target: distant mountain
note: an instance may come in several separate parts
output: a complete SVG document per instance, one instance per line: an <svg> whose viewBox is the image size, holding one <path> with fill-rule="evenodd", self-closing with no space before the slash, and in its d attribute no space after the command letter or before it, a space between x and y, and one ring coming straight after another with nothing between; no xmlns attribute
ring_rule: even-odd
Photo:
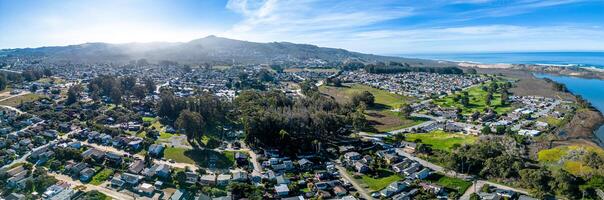
<svg viewBox="0 0 604 200"><path fill-rule="evenodd" d="M49 47L13 49L0 50L0 55L20 57L38 57L50 61L63 61L88 63L111 62L128 62L132 60L145 59L151 62L156 62L165 60L191 64L210 63L232 63L255 64L278 63L326 63L356 61L368 63L381 61L386 62L390 61L405 62L414 65L438 65L443 63L428 60L383 56L353 52L342 49L320 47L313 45L284 42L258 43L211 36L182 43L164 43L160 42L150 43L130 43L124 44L88 43L76 45Z"/></svg>

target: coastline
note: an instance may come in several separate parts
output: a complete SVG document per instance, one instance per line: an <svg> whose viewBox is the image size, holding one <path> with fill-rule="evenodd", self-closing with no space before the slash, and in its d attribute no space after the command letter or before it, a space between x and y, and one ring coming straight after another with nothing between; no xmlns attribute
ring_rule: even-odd
<svg viewBox="0 0 604 200"><path fill-rule="evenodd" d="M525 64L518 64L496 63L492 64L471 62L457 62L457 66L464 68L473 68L482 70L493 71L507 72L511 73L520 71L528 74L532 77L537 79L544 80L543 77L538 77L534 74L543 74L564 77L572 77L584 79L591 79L604 80L604 69L590 67L551 65ZM571 132L570 136L565 137L564 140L558 142L571 142L573 141L581 143L585 142L587 140L600 147L604 148L604 139L598 135L599 131L604 131L604 110L593 107L588 111L577 112L573 118L562 130ZM564 93L568 93L577 99L583 96L567 89ZM590 129L589 134L587 134L585 129ZM594 103L588 99L584 99L592 104ZM567 86L567 84L558 82L556 82ZM585 123L585 121L591 122L593 123Z"/></svg>

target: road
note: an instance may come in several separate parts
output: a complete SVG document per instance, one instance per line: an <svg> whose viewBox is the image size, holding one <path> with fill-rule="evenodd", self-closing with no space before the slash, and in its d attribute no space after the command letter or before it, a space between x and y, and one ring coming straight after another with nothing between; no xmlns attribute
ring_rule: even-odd
<svg viewBox="0 0 604 200"><path fill-rule="evenodd" d="M472 176L455 172L456 171L447 170L440 166L436 165L432 163L403 152L396 152L411 159L416 161L425 167L429 168L435 171L445 174L446 176L459 178L467 180L472 178ZM469 200L470 195L475 192L474 188L479 191L485 183L498 188L507 190L511 190L520 193L528 195L530 193L525 190L514 188L507 186L491 182L484 180L477 180L471 187L466 190L464 194L460 199L465 200Z"/></svg>
<svg viewBox="0 0 604 200"><path fill-rule="evenodd" d="M361 196L362 197L368 200L373 200L376 198L371 197L370 192L359 184L354 178L349 175L344 167L337 165L336 164L336 168L339 172L342 178L346 179L346 180L352 184L352 185L358 192Z"/></svg>
<svg viewBox="0 0 604 200"><path fill-rule="evenodd" d="M491 186L496 187L502 189L509 190L528 195L529 194L528 192L524 190L518 189L503 185L487 181L481 180L479 180L474 182L472 186L468 188L464 194L460 197L460 200L469 200L472 193L476 193L476 191L480 191L480 190L485 184L489 184Z"/></svg>
<svg viewBox="0 0 604 200"><path fill-rule="evenodd" d="M132 200L136 199L129 195L100 186L93 185L91 184L87 184L83 183L78 180L74 180L70 177L65 175L48 172L48 174L56 178L57 180L66 182L70 184L72 188L73 188L80 185L86 186L85 187L84 191L89 191L96 190L112 198L113 199L128 200Z"/></svg>
<svg viewBox="0 0 604 200"><path fill-rule="evenodd" d="M31 153L32 151L39 150L39 149L47 147L50 143L47 143L47 144L37 147L28 152L19 158L12 161L11 163L1 167L0 170L3 170L12 165L20 162L24 162ZM40 121L40 122L33 124L18 131L16 131L14 132L24 131L30 128L37 126L45 121Z"/></svg>
<svg viewBox="0 0 604 200"><path fill-rule="evenodd" d="M247 145L243 142L241 142L242 146L242 151L246 151L248 153L253 164L254 169L252 173L253 176L261 176L262 171L262 167L260 163L258 161L258 157L257 155L254 151L247 147Z"/></svg>

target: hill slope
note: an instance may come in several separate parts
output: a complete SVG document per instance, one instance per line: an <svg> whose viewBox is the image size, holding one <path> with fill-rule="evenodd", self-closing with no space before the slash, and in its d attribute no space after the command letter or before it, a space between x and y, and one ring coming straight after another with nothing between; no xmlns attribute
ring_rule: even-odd
<svg viewBox="0 0 604 200"><path fill-rule="evenodd" d="M229 39L213 36L203 38L184 43L136 43L120 44L98 43L88 43L76 45L34 48L12 49L1 50L0 55L15 57L32 57L42 58L48 61L63 61L88 63L109 62L126 62L143 58L153 62L164 60L195 64L204 63L232 63L253 64L276 63L326 63L356 61L364 62L391 61L406 62L410 64L439 64L434 61L383 56L352 52L342 49L320 47L313 45L282 42L260 43Z"/></svg>

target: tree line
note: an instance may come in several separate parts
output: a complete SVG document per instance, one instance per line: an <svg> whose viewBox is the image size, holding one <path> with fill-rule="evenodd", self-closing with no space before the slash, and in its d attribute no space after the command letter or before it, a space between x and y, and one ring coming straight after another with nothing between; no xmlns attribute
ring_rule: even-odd
<svg viewBox="0 0 604 200"><path fill-rule="evenodd" d="M413 67L406 63L391 62L387 64L384 63L370 64L364 66L365 71L369 73L384 74L396 73L417 72L437 73L440 74L463 74L463 70L459 68L455 67Z"/></svg>

